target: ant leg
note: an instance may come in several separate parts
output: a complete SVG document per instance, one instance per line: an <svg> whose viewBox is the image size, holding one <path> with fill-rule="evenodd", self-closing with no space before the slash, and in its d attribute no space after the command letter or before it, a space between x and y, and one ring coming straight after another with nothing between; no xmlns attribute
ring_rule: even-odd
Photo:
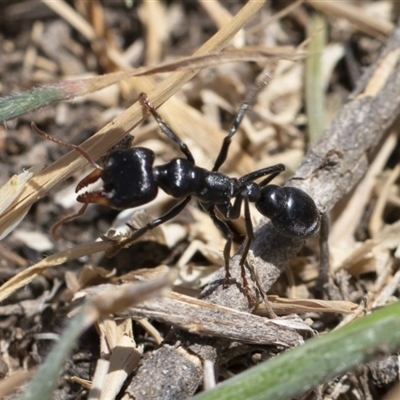
<svg viewBox="0 0 400 400"><path fill-rule="evenodd" d="M215 212L215 205L205 205L203 202L202 204L203 207L209 215L215 225L223 234L226 239L226 241L223 252L224 256L225 266L225 281L224 286L228 286L229 282L231 278L229 263L230 256L233 239L233 234L229 226L223 221L218 218Z"/></svg>
<svg viewBox="0 0 400 400"><path fill-rule="evenodd" d="M128 238L118 243L117 246L120 248L127 248L135 241L149 231L170 220L179 214L184 209L191 199L191 196L187 196L183 201L172 208L165 214L158 218L151 221L144 226L138 229L127 223L126 225L135 232ZM116 254L115 252L111 254Z"/></svg>
<svg viewBox="0 0 400 400"><path fill-rule="evenodd" d="M226 205L219 205L217 206L218 210L222 213L225 219L230 220L235 220L239 218L240 216L241 209L241 205L243 200L243 196L241 192L239 192L234 196L235 198L233 205L230 202Z"/></svg>
<svg viewBox="0 0 400 400"><path fill-rule="evenodd" d="M84 149L77 145L70 144L62 140L55 138L39 129L33 121L31 125L32 130L37 134L42 137L57 144L61 145L72 150L74 150L81 154L94 168L101 170L103 170L103 167L96 163Z"/></svg>
<svg viewBox="0 0 400 400"><path fill-rule="evenodd" d="M250 302L249 291L249 285L246 276L245 265L247 257L250 247L251 243L254 239L254 235L253 226L251 220L248 197L244 189L243 191L236 196L235 200L233 205L229 204L227 208L221 210L224 215L228 219L237 219L240 215L240 211L242 202L244 201L244 215L246 231L246 238L244 244L244 246L239 263L241 270L241 276L245 293Z"/></svg>
<svg viewBox="0 0 400 400"><path fill-rule="evenodd" d="M328 294L328 298L329 296L328 289L330 264L329 255L329 245L328 241L329 235L329 215L325 212L321 214L321 226L319 234L320 260L320 273L315 286L316 288L316 297L322 299L324 298L324 294Z"/></svg>
<svg viewBox="0 0 400 400"><path fill-rule="evenodd" d="M249 295L249 286L248 281L246 277L246 271L245 266L247 258L251 243L254 239L254 234L249 205L248 197L245 188L242 192L238 193L236 197L233 205L229 204L225 207L218 206L218 210L224 215L224 217L230 220L239 218L240 213L241 205L244 200L244 215L246 231L246 238L244 242L244 245L239 264L241 271L241 276L243 284L243 288L246 295L250 303L251 299ZM254 276L256 282L259 286L259 280L256 279L255 271L249 268Z"/></svg>
<svg viewBox="0 0 400 400"><path fill-rule="evenodd" d="M255 100L259 92L266 86L268 82L272 77L268 73L263 73L266 78L260 80L255 84L253 88L246 97L239 110L229 130L228 135L224 139L221 148L214 165L212 171L218 171L221 166L226 160L232 137L237 131L246 113L251 107L255 102Z"/></svg>
<svg viewBox="0 0 400 400"><path fill-rule="evenodd" d="M228 219L235 219L239 217L242 202L244 201L244 215L246 231L246 238L239 263L241 270L241 275L244 289L250 303L251 301L248 290L249 286L245 272L245 265L249 269L256 284L259 292L264 302L269 318L276 318L276 314L274 313L265 293L256 270L251 264L247 262L247 258L251 244L255 238L254 233L249 205L249 200L246 192L244 191L236 196L234 204L226 209L221 210Z"/></svg>
<svg viewBox="0 0 400 400"><path fill-rule="evenodd" d="M59 227L60 227L66 223L84 214L89 204L90 203L84 203L83 205L77 213L67 216L64 218L60 220L52 226L51 230L51 234L54 239L57 239L58 237L57 231Z"/></svg>
<svg viewBox="0 0 400 400"><path fill-rule="evenodd" d="M261 177L269 175L269 176L262 181L261 181L259 185L260 187L264 187L278 175L285 170L285 166L282 164L277 164L272 166L260 169L261 170L254 171L250 173L245 175L238 179L240 185L241 184L242 185L246 183L251 182Z"/></svg>
<svg viewBox="0 0 400 400"><path fill-rule="evenodd" d="M247 236L246 240L240 261L243 283L248 288L247 280L245 274L245 264L249 269L257 286L257 288L264 302L268 316L268 317L272 319L277 317L272 308L269 302L266 294L263 288L258 275L257 271L254 266L247 262L247 258L250 248L251 244L255 238L254 233L251 217L248 198L243 195L244 205L244 213L246 229Z"/></svg>
<svg viewBox="0 0 400 400"><path fill-rule="evenodd" d="M193 164L195 164L194 158L188 147L176 134L161 117L153 106L145 93L140 93L139 100L143 106L145 106L150 113L152 114L162 131L173 141L177 144L184 155L186 156L187 160Z"/></svg>
<svg viewBox="0 0 400 400"><path fill-rule="evenodd" d="M254 239L254 234L253 225L251 220L251 216L250 212L249 203L247 196L238 196L243 198L244 202L244 214L246 230L246 238L240 261L241 272L243 284L248 298L249 298L248 291L249 286L246 278L245 269L245 265L250 248L251 244ZM252 271L254 276L256 271Z"/></svg>

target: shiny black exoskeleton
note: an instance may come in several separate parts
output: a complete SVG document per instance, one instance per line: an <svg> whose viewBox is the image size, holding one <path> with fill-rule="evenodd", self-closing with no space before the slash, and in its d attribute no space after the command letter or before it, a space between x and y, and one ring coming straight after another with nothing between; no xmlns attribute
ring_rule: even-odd
<svg viewBox="0 0 400 400"><path fill-rule="evenodd" d="M145 226L135 230L134 234L119 245L126 248L135 240L147 232L178 215L186 206L193 196L197 199L216 225L224 234L227 239L224 252L227 279L230 279L229 262L233 233L225 221L238 218L243 204L247 235L247 240L241 257L242 275L244 279L245 274L243 266L254 236L250 215L249 202L253 202L261 214L269 218L274 227L282 234L291 237L305 238L314 234L318 231L320 223L320 214L312 198L302 190L292 187L281 187L269 184L275 177L285 169L282 163L252 172L240 178L232 178L218 171L221 166L226 160L232 137L236 132L246 112L254 101L259 90L267 84L263 80L247 97L240 109L227 136L224 140L212 171L197 166L189 149L162 119L143 92L139 97L140 102L154 117L164 133L179 146L185 158L176 158L162 165L154 166L154 153L150 149L139 147L113 151L107 157L103 166L95 165L96 169L79 183L76 189L78 191L101 178L103 182L103 189L78 195L77 200L85 205L77 215L81 215L89 203L103 204L116 209L126 209L146 204L155 198L159 188L174 198L183 200L162 216L152 221ZM94 164L83 150L75 147L80 152ZM73 217L71 216L57 224L57 227ZM260 178L264 178L259 184L254 181ZM223 217L217 214L217 209Z"/></svg>
<svg viewBox="0 0 400 400"><path fill-rule="evenodd" d="M255 204L259 212L270 219L274 227L281 233L286 236L293 237L307 237L317 232L320 224L319 212L312 198L306 192L294 187L281 187L274 185L268 185L261 190L261 195Z"/></svg>
<svg viewBox="0 0 400 400"><path fill-rule="evenodd" d="M163 132L178 145L185 158L176 158L162 165L154 166L154 153L149 149L139 147L115 151L109 154L102 170L90 176L88 181L82 181L78 186L78 190L100 177L104 183L104 189L78 196L78 201L85 203L99 203L118 209L132 208L148 203L156 197L159 188L174 198L183 200L163 216L152 221L145 226L138 229L122 246L127 246L146 232L173 218L184 209L193 196L197 199L216 225L224 234L227 240L224 250L227 277L229 278L229 260L233 234L224 220L216 214L217 209L226 220L239 218L242 203L244 204L245 218L248 239L242 257L241 264L244 264L253 235L253 230L250 217L249 202L253 202L261 214L269 218L276 229L285 236L305 238L312 235L318 231L320 223L320 214L312 198L300 189L292 187L282 187L268 184L284 169L284 165L278 164L252 172L240 178L232 178L218 171L226 159L232 136L235 134L242 119L260 89L261 84L248 97L241 107L229 132L225 138L212 171L197 166L189 149L162 119L149 101L146 95L142 93L139 98L144 107L153 115ZM260 178L264 178L259 184L254 181Z"/></svg>
<svg viewBox="0 0 400 400"><path fill-rule="evenodd" d="M227 219L234 219L239 217L240 208L231 204L232 199L238 201L247 200L254 203L261 214L269 218L276 229L286 236L306 237L315 233L319 225L319 213L311 197L298 188L267 185L277 174L284 170L284 166L279 164L255 172L238 179L229 177L221 172L210 171L195 165L186 159L176 158L163 165L153 167L154 155L151 150L144 148L133 148L113 152L108 157L101 175L104 185L101 191L88 193L78 196L78 201L103 204L116 209L124 209L133 208L150 202L157 197L158 187L171 196L178 199L193 196L197 198L208 211L212 206L216 206ZM257 184L251 180L264 175L271 175L261 184ZM127 184L133 170L141 172L131 184Z"/></svg>

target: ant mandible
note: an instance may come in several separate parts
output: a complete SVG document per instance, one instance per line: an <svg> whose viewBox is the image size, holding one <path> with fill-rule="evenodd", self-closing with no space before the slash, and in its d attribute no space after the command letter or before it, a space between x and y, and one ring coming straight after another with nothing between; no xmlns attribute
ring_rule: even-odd
<svg viewBox="0 0 400 400"><path fill-rule="evenodd" d="M52 229L52 234L63 224L83 214L89 204L94 203L122 210L146 204L155 199L159 188L175 199L184 199L162 216L153 220L139 229L127 224L134 232L130 237L118 243L118 249L129 247L133 242L150 230L170 220L182 212L192 197L196 198L215 224L222 232L227 240L223 251L227 283L231 278L229 262L233 238L233 232L225 221L239 218L242 202L244 206L244 214L247 237L240 261L243 284L247 284L245 274L245 262L254 234L250 215L249 202L253 202L260 213L270 219L273 226L282 234L289 237L305 238L313 235L318 231L320 224L320 213L313 200L306 192L294 187L285 187L269 184L275 177L285 169L283 163L257 170L238 178L232 178L219 171L226 159L231 141L246 113L253 103L259 91L267 85L267 76L259 80L242 104L222 145L213 167L211 171L195 165L194 157L188 147L163 120L144 93L139 94L139 101L146 110L152 114L164 134L178 145L185 158L175 158L162 165L153 166L155 156L152 150L142 147L111 151L107 156L103 165L96 164L82 148L54 138L41 131L32 122L32 127L35 132L45 138L80 152L96 169L77 184L76 193L101 178L103 182L103 189L78 195L77 201L84 204L80 211L59 221ZM261 177L265 178L259 183L253 182Z"/></svg>

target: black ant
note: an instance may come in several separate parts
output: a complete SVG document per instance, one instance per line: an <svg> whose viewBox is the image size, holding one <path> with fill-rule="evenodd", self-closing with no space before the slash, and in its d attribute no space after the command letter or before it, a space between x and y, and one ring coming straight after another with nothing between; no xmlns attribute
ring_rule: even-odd
<svg viewBox="0 0 400 400"><path fill-rule="evenodd" d="M150 230L172 219L182 211L194 196L227 239L223 252L225 261L226 281L230 281L229 261L233 237L233 233L225 220L238 219L243 202L247 238L240 260L243 283L246 284L244 264L254 235L250 215L249 202L253 202L260 213L269 218L276 229L285 236L304 238L314 235L320 227L320 213L311 197L303 191L294 187L280 187L269 183L286 168L282 163L255 171L238 178L232 178L219 171L227 156L232 137L236 132L246 112L254 102L257 94L267 83L266 79L259 81L255 88L249 93L239 110L227 135L224 139L219 153L211 171L197 166L190 150L163 120L144 93L139 94L139 101L146 110L152 114L164 134L178 145L185 158L175 158L162 165L154 166L154 152L148 148L138 147L112 151L107 155L103 165L96 164L82 148L64 142L54 138L41 131L32 123L33 130L43 137L80 152L96 169L76 185L76 192L101 178L104 184L102 189L78 195L77 201L84 204L79 212L60 221L53 227L52 232L66 222L83 214L89 203L95 203L118 209L132 208L151 202L156 196L159 188L174 198L183 200L172 208L167 213L138 229L128 224L134 232L130 237L121 241L118 245L118 249L126 247ZM261 177L265 178L259 183L253 182Z"/></svg>

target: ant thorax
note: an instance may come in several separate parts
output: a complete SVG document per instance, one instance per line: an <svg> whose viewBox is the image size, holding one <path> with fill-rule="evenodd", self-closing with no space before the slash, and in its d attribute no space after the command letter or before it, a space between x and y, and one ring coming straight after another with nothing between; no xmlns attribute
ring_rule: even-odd
<svg viewBox="0 0 400 400"><path fill-rule="evenodd" d="M181 198L193 195L201 202L217 204L224 204L234 196L235 188L234 180L220 172L215 172L193 165L190 161L180 158L176 158L165 164L153 168L153 174L155 181L159 187L172 197Z"/></svg>

